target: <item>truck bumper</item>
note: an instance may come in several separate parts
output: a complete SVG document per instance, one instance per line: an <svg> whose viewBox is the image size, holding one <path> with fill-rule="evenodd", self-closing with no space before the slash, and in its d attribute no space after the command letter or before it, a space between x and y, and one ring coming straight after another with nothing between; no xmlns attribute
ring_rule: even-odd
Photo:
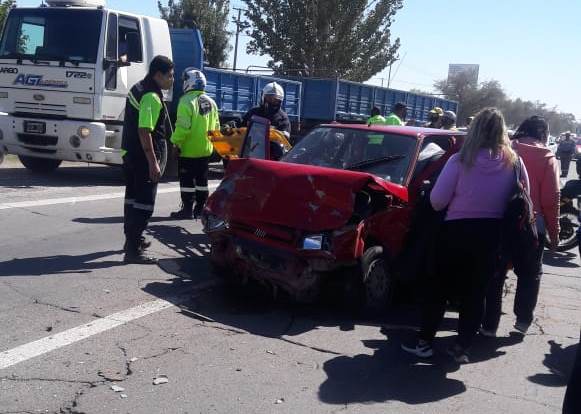
<svg viewBox="0 0 581 414"><path fill-rule="evenodd" d="M62 160L115 164L122 164L122 157L120 147L122 126L116 127L114 131L109 130L105 124L100 122L89 122L66 120L57 120L15 117L4 113L0 113L0 148L7 153L24 156ZM24 122L40 122L45 124L45 134L25 132ZM80 136L79 129L83 127L88 128L90 134L85 139Z"/></svg>

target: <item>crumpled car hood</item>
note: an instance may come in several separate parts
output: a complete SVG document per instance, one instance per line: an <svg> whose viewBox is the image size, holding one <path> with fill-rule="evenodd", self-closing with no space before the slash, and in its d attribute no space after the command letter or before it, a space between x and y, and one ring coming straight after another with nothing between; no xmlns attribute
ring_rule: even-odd
<svg viewBox="0 0 581 414"><path fill-rule="evenodd" d="M249 159L231 160L224 180L205 206L209 212L233 222L269 223L308 232L318 232L340 228L347 223L353 213L355 194L367 187L377 191L382 191L407 202L407 189L366 173L347 171L304 165Z"/></svg>

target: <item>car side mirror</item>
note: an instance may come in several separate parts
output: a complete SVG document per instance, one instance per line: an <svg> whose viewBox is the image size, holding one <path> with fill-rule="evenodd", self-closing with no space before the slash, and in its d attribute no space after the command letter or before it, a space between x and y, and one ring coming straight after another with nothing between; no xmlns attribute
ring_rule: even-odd
<svg viewBox="0 0 581 414"><path fill-rule="evenodd" d="M142 59L142 55L140 35L138 32L131 32L126 35L127 47L127 62L138 62Z"/></svg>

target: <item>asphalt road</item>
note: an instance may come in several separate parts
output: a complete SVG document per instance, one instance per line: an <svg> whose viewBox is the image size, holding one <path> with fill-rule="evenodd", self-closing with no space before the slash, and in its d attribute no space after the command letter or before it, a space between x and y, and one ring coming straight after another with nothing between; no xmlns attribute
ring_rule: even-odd
<svg viewBox="0 0 581 414"><path fill-rule="evenodd" d="M356 320L337 305L301 307L228 291L209 275L206 258L209 246L197 222L171 222L165 218L180 203L176 182L163 182L150 232L154 253L162 259L159 267L122 264L122 182L117 168L68 164L49 176L34 176L10 159L0 166L0 385L0 413L461 413L559 413L566 381L579 337L581 286L580 260L576 253L549 254L536 324L524 339L511 332L513 318L510 311L515 282L509 284L499 339L479 339L473 352L473 363L458 368L443 352L453 336L456 314L450 313L436 345L441 352L428 364L407 356L399 349L401 341L412 336L418 313L404 306L376 321Z"/></svg>

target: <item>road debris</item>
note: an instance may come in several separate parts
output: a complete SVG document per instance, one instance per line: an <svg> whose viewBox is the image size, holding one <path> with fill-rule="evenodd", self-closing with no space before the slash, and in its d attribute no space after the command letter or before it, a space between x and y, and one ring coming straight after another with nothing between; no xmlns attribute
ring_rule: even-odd
<svg viewBox="0 0 581 414"><path fill-rule="evenodd" d="M139 358L135 357L133 357L130 359L130 363L131 361L132 363L137 361Z"/></svg>
<svg viewBox="0 0 581 414"><path fill-rule="evenodd" d="M277 399L275 402L276 405L281 404L285 402L285 399L283 398L279 398L281 399Z"/></svg>
<svg viewBox="0 0 581 414"><path fill-rule="evenodd" d="M169 381L168 377L164 375L160 375L153 380L153 385L159 385L169 383Z"/></svg>
<svg viewBox="0 0 581 414"><path fill-rule="evenodd" d="M122 387L116 385L112 385L111 388L114 392L123 392L125 389Z"/></svg>
<svg viewBox="0 0 581 414"><path fill-rule="evenodd" d="M125 375L120 372L121 371L113 370L100 370L97 375L109 381L116 382L120 382L125 380Z"/></svg>
<svg viewBox="0 0 581 414"><path fill-rule="evenodd" d="M125 394L120 394L120 397L123 399L125 399L129 397Z"/></svg>

